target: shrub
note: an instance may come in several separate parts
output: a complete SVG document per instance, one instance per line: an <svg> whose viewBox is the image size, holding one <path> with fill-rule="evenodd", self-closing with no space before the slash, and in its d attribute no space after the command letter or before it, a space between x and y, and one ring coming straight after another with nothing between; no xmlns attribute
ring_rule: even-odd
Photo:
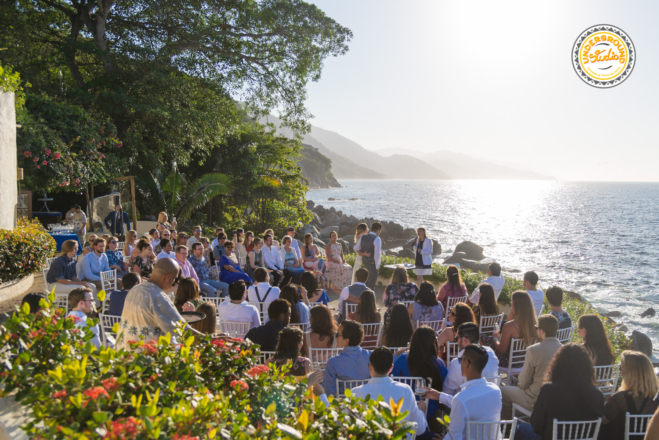
<svg viewBox="0 0 659 440"><path fill-rule="evenodd" d="M197 439L228 438L237 439L260 438L268 439L283 438L318 439L342 438L367 439L399 438L413 426L405 422L396 407L386 408L374 401L365 402L352 398L341 400L331 398L329 408L309 390L305 380L299 381L286 374L290 366L281 367L256 365L259 347L241 339L196 337L181 328L154 341L141 340L134 345L134 350L96 349L89 341L92 335L88 327L79 329L48 301L42 300L43 309L35 315L29 314L29 306L19 309L0 330L0 338L5 344L0 366L0 385L6 394L16 390L16 399L31 409L32 419L24 428L31 437L54 439L74 438ZM88 320L90 326L97 320Z"/></svg>
<svg viewBox="0 0 659 440"><path fill-rule="evenodd" d="M31 222L24 219L19 219L17 227L13 230L0 229L0 283L29 275L38 272L44 265L47 257L52 257L56 249L56 244L54 240L36 219Z"/></svg>

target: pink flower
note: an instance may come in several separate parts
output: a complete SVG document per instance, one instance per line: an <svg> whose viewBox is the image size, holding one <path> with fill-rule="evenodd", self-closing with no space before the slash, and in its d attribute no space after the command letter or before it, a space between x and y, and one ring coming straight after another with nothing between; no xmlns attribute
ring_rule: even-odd
<svg viewBox="0 0 659 440"><path fill-rule="evenodd" d="M121 141L118 145L118 147L121 147L123 144Z"/></svg>
<svg viewBox="0 0 659 440"><path fill-rule="evenodd" d="M55 160L56 159L60 159L60 154L56 152L54 155Z"/></svg>
<svg viewBox="0 0 659 440"><path fill-rule="evenodd" d="M44 160L43 164L46 165L48 164L46 160Z"/></svg>
<svg viewBox="0 0 659 440"><path fill-rule="evenodd" d="M105 141L104 141L100 143L103 144L101 145L105 146Z"/></svg>
<svg viewBox="0 0 659 440"><path fill-rule="evenodd" d="M104 133L104 130L102 129L98 130L101 132L99 133Z"/></svg>
<svg viewBox="0 0 659 440"><path fill-rule="evenodd" d="M34 157L33 160L35 162L39 161L38 160L38 158Z"/></svg>
<svg viewBox="0 0 659 440"><path fill-rule="evenodd" d="M46 154L49 155L51 154L51 150L49 149L45 149Z"/></svg>
<svg viewBox="0 0 659 440"><path fill-rule="evenodd" d="M40 167L41 166L37 165L37 168L40 169Z"/></svg>
<svg viewBox="0 0 659 440"><path fill-rule="evenodd" d="M244 381L240 380L235 380L230 383L231 387L236 389L238 392L247 390L249 387Z"/></svg>
<svg viewBox="0 0 659 440"><path fill-rule="evenodd" d="M249 375L253 377L259 376L271 370L270 369L269 367L264 365L259 365L252 368L246 372Z"/></svg>

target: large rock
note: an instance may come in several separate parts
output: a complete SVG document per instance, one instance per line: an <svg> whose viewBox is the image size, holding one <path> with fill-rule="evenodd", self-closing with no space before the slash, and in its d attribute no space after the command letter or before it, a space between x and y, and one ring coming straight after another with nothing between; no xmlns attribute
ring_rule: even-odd
<svg viewBox="0 0 659 440"><path fill-rule="evenodd" d="M344 236L349 235L352 233L354 236L354 232L356 228L349 224L348 224L343 223L339 225L339 236L343 237Z"/></svg>
<svg viewBox="0 0 659 440"><path fill-rule="evenodd" d="M622 312L618 311L611 311L605 314L607 315L605 316L610 317L618 317L622 316Z"/></svg>
<svg viewBox="0 0 659 440"><path fill-rule="evenodd" d="M344 255L348 253L350 253L348 242L340 238L338 238L337 241L338 244L339 242L342 246L343 251Z"/></svg>
<svg viewBox="0 0 659 440"><path fill-rule="evenodd" d="M321 236L329 238L330 233L333 232L333 231L338 233L339 227L337 226L328 226L328 227L321 229L320 232Z"/></svg>
<svg viewBox="0 0 659 440"><path fill-rule="evenodd" d="M392 239L388 240L384 240L383 244L382 245L383 249L390 249L403 246L406 244L407 240L403 239Z"/></svg>
<svg viewBox="0 0 659 440"><path fill-rule="evenodd" d="M445 259L443 263L446 264L457 264L455 263L461 264L462 260L467 258L465 253L463 252L454 252L453 255L452 255Z"/></svg>
<svg viewBox="0 0 659 440"><path fill-rule="evenodd" d="M326 245L326 243L320 239L316 237L314 237L313 242L314 244L323 250L325 249Z"/></svg>
<svg viewBox="0 0 659 440"><path fill-rule="evenodd" d="M454 255L459 252L463 252L466 255L465 258L471 260L481 260L485 258L483 254L483 248L475 243L468 241L464 241L457 245L454 251Z"/></svg>
<svg viewBox="0 0 659 440"><path fill-rule="evenodd" d="M651 307L639 315L643 318L649 316L651 317L656 315L656 311Z"/></svg>
<svg viewBox="0 0 659 440"><path fill-rule="evenodd" d="M438 241L434 240L433 241L433 255L438 255L442 253L442 249L441 245Z"/></svg>
<svg viewBox="0 0 659 440"><path fill-rule="evenodd" d="M323 220L323 224L327 226L338 226L340 222L340 217L334 212L329 212L324 216Z"/></svg>
<svg viewBox="0 0 659 440"><path fill-rule="evenodd" d="M479 272L487 273L489 267L489 263L481 263L477 261L466 259L462 259L460 263L461 269L467 269L472 271Z"/></svg>
<svg viewBox="0 0 659 440"><path fill-rule="evenodd" d="M312 201L307 199L306 204L307 209L312 210L314 209L315 203Z"/></svg>
<svg viewBox="0 0 659 440"><path fill-rule="evenodd" d="M413 259L415 258L415 254L412 250L405 248L398 252L398 257L403 258L408 258Z"/></svg>
<svg viewBox="0 0 659 440"><path fill-rule="evenodd" d="M633 349L639 351L643 353L649 357L651 357L653 351L652 342L650 338L644 334L636 330L634 330L631 335L632 339L632 345Z"/></svg>

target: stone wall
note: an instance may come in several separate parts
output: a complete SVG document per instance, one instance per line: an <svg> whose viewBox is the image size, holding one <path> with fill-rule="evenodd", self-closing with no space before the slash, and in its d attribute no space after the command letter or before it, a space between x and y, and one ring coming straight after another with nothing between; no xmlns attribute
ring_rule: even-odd
<svg viewBox="0 0 659 440"><path fill-rule="evenodd" d="M0 171L0 229L13 229L15 225L15 216L17 200L17 170L16 131L16 125L14 101L14 94L5 92L0 89L0 164L2 164L2 171Z"/></svg>

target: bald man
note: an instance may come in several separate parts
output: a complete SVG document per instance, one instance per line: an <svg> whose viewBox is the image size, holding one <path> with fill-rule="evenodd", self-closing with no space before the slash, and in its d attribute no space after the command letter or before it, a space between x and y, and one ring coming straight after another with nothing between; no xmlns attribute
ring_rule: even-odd
<svg viewBox="0 0 659 440"><path fill-rule="evenodd" d="M144 340L157 340L159 336L169 333L173 334L173 330L178 322L186 322L167 295L176 289L176 284L179 278L181 269L175 259L166 258L160 260L155 264L150 279L132 288L126 297L121 318L120 330L123 334L123 338L117 346L117 349L129 348L127 341L138 341L140 336L144 336ZM197 334L196 330L189 328ZM174 343L175 338L171 338Z"/></svg>

